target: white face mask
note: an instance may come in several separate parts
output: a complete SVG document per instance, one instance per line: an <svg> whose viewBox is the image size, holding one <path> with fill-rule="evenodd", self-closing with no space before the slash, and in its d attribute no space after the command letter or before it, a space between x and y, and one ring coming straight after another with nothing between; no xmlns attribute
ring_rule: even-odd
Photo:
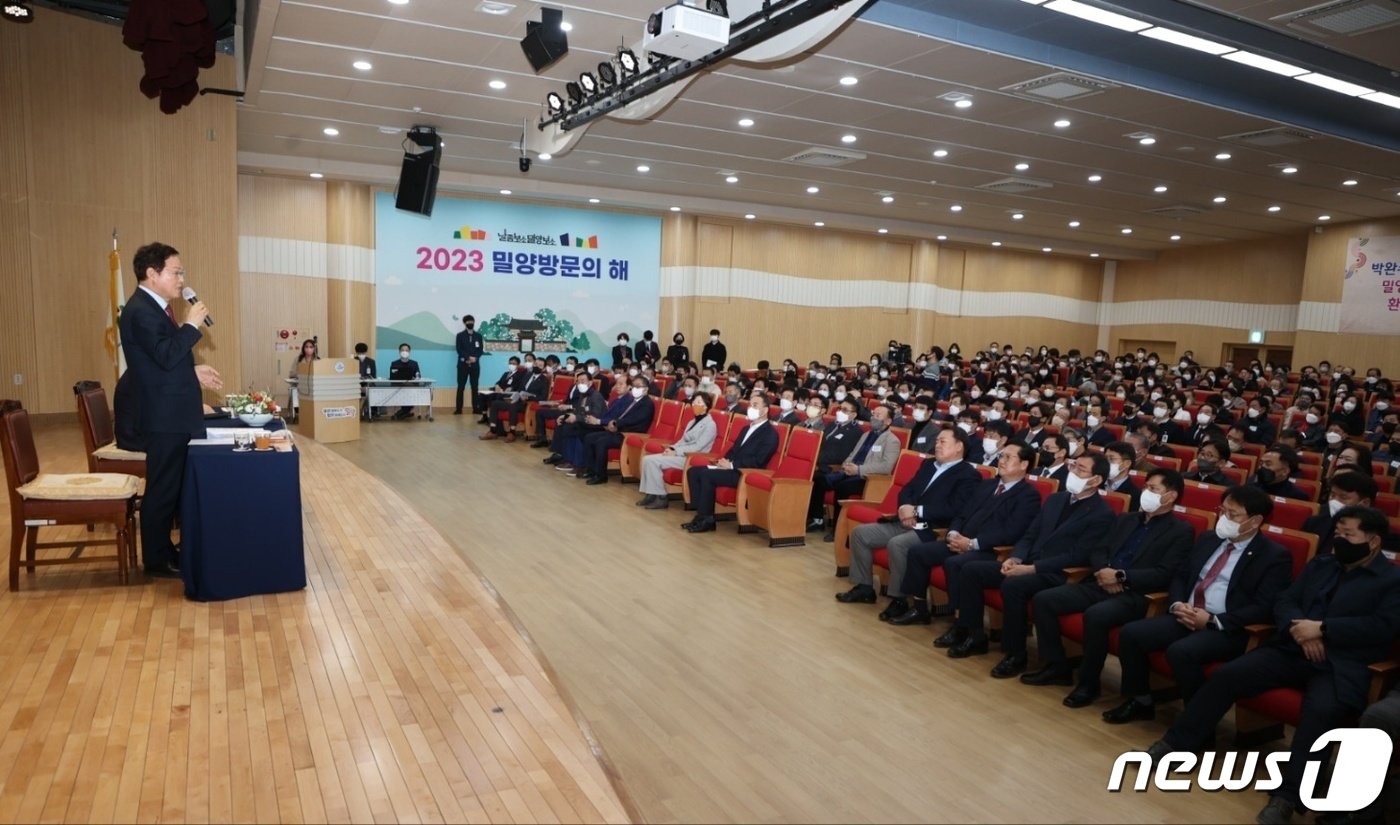
<svg viewBox="0 0 1400 825"><path fill-rule="evenodd" d="M646 389L642 387L635 387L631 389L631 394L634 398L639 399L643 397L646 393Z"/></svg>
<svg viewBox="0 0 1400 825"><path fill-rule="evenodd" d="M835 419L837 423L842 424L848 423L850 420L850 415L844 411L838 411L835 415Z"/></svg>
<svg viewBox="0 0 1400 825"><path fill-rule="evenodd" d="M1342 502L1332 497L1328 502L1328 507L1330 516L1335 517L1339 511L1343 509L1346 505Z"/></svg>
<svg viewBox="0 0 1400 825"><path fill-rule="evenodd" d="M817 394L824 398L829 397L830 393L827 389L819 389Z"/></svg>
<svg viewBox="0 0 1400 825"><path fill-rule="evenodd" d="M1123 466L1122 462L1113 462L1109 462L1110 472L1110 478L1116 478L1121 474Z"/></svg>
<svg viewBox="0 0 1400 825"><path fill-rule="evenodd" d="M535 361L524 361L524 365L527 370L532 370L535 365Z"/></svg>
<svg viewBox="0 0 1400 825"><path fill-rule="evenodd" d="M590 376L595 375L598 371L598 367L594 365L587 366L587 372Z"/></svg>
<svg viewBox="0 0 1400 825"><path fill-rule="evenodd" d="M689 399L693 397L696 391L695 387L689 386L684 386L683 391L684 397Z"/></svg>
<svg viewBox="0 0 1400 825"><path fill-rule="evenodd" d="M1244 447L1243 443L1235 441L1229 441L1228 445L1232 453L1236 453L1242 451Z"/></svg>
<svg viewBox="0 0 1400 825"><path fill-rule="evenodd" d="M1097 428L1102 423L1100 417L1091 415L1086 418L1086 425L1091 429Z"/></svg>
<svg viewBox="0 0 1400 825"><path fill-rule="evenodd" d="M835 398L838 402L844 400L848 395L845 390L837 390L835 393Z"/></svg>
<svg viewBox="0 0 1400 825"><path fill-rule="evenodd" d="M713 343L717 343L719 340L719 336L717 335L711 335L709 340Z"/></svg>
<svg viewBox="0 0 1400 825"><path fill-rule="evenodd" d="M399 357L403 360L408 360L410 355L409 351L404 350L399 352Z"/></svg>
<svg viewBox="0 0 1400 825"><path fill-rule="evenodd" d="M921 423L928 419L928 412L923 409L917 408L912 411L912 416L915 421Z"/></svg>
<svg viewBox="0 0 1400 825"><path fill-rule="evenodd" d="M1204 412L1199 412L1196 417L1197 423L1202 426L1208 425L1211 420L1211 416Z"/></svg>
<svg viewBox="0 0 1400 825"><path fill-rule="evenodd" d="M1356 402L1349 401L1343 404L1343 410L1348 413L1354 411L1356 407Z"/></svg>
<svg viewBox="0 0 1400 825"><path fill-rule="evenodd" d="M1183 423L1188 423L1191 421L1189 412L1185 408L1181 408L1173 416L1174 420Z"/></svg>
<svg viewBox="0 0 1400 825"><path fill-rule="evenodd" d="M812 377L817 380L821 380L826 377L824 372L819 371L815 371L812 373Z"/></svg>
<svg viewBox="0 0 1400 825"><path fill-rule="evenodd" d="M1088 485L1088 481L1071 472L1066 479L1066 489L1073 496L1077 496L1083 493Z"/></svg>
<svg viewBox="0 0 1400 825"><path fill-rule="evenodd" d="M1222 515L1218 520L1215 529L1217 537L1226 541L1231 541L1235 539L1240 535L1241 523L1234 521L1227 517Z"/></svg>
<svg viewBox="0 0 1400 825"><path fill-rule="evenodd" d="M806 411L807 417L811 419L819 418L822 414L823 411L821 407L814 405L806 407Z"/></svg>
<svg viewBox="0 0 1400 825"><path fill-rule="evenodd" d="M1257 418L1260 416L1261 412L1258 408L1250 408L1247 413L1249 418Z"/></svg>
<svg viewBox="0 0 1400 825"><path fill-rule="evenodd" d="M985 457L988 457L996 453L998 449L998 443L997 439L991 438L982 438L982 444Z"/></svg>
<svg viewBox="0 0 1400 825"><path fill-rule="evenodd" d="M1305 419L1308 424L1317 424L1321 418L1316 414L1310 412L1305 415Z"/></svg>
<svg viewBox="0 0 1400 825"><path fill-rule="evenodd" d="M749 421L757 421L761 416L761 410L752 406L747 409L746 414Z"/></svg>
<svg viewBox="0 0 1400 825"><path fill-rule="evenodd" d="M968 422L959 422L956 426L966 434L971 434L975 429L974 425Z"/></svg>
<svg viewBox="0 0 1400 825"><path fill-rule="evenodd" d="M1383 400L1375 401L1374 408L1377 410L1383 411L1389 408L1389 403Z"/></svg>
<svg viewBox="0 0 1400 825"><path fill-rule="evenodd" d="M970 393L970 397L974 400L976 400L980 398L982 394L980 390L974 388Z"/></svg>
<svg viewBox="0 0 1400 825"><path fill-rule="evenodd" d="M884 387L878 387L876 391L878 396L882 398L888 395L888 389Z"/></svg>
<svg viewBox="0 0 1400 825"><path fill-rule="evenodd" d="M1070 440L1066 442L1067 454L1070 455L1074 455L1078 452L1079 442Z"/></svg>
<svg viewBox="0 0 1400 825"><path fill-rule="evenodd" d="M623 338L619 338L616 343L621 346L625 346L628 344L628 340Z"/></svg>
<svg viewBox="0 0 1400 825"><path fill-rule="evenodd" d="M1158 406L1154 408L1154 414L1158 419L1167 417L1169 411L1167 407L1163 406Z"/></svg>
<svg viewBox="0 0 1400 825"><path fill-rule="evenodd" d="M628 373L629 377L636 377L640 371L636 368L629 368Z"/></svg>
<svg viewBox="0 0 1400 825"><path fill-rule="evenodd" d="M784 413L790 411L794 405L794 401L784 398L779 400L780 408Z"/></svg>
<svg viewBox="0 0 1400 825"><path fill-rule="evenodd" d="M1326 442L1330 445L1335 445L1341 443L1343 440L1343 436L1339 433L1330 431L1326 433L1325 438Z"/></svg>
<svg viewBox="0 0 1400 825"><path fill-rule="evenodd" d="M586 392L591 389L591 383L581 383L576 385L577 392L581 394Z"/></svg>
<svg viewBox="0 0 1400 825"><path fill-rule="evenodd" d="M872 358L869 363L871 367L878 367L879 363L879 359Z"/></svg>
<svg viewBox="0 0 1400 825"><path fill-rule="evenodd" d="M995 393L995 396L999 399L1005 399L1008 397L1008 393L1006 389L1002 388L998 388Z"/></svg>
<svg viewBox="0 0 1400 825"><path fill-rule="evenodd" d="M1162 496L1148 489L1144 489L1140 495L1140 511L1147 513L1153 513L1160 509L1162 504Z"/></svg>
<svg viewBox="0 0 1400 825"><path fill-rule="evenodd" d="M928 363L927 361L922 360L917 362L917 366L921 369L926 368Z"/></svg>
<svg viewBox="0 0 1400 825"><path fill-rule="evenodd" d="M956 418L963 408L957 405L950 405L948 409L948 413L951 417Z"/></svg>
<svg viewBox="0 0 1400 825"><path fill-rule="evenodd" d="M881 369L883 370L879 370L878 374L880 378L889 378L889 371Z"/></svg>

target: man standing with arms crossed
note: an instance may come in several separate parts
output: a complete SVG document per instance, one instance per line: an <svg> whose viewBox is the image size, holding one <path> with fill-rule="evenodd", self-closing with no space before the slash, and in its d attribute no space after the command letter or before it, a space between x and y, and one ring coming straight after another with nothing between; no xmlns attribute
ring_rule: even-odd
<svg viewBox="0 0 1400 825"><path fill-rule="evenodd" d="M480 406L478 389L480 372L480 359L484 352L484 339L475 329L475 322L472 314L463 317L464 329L456 335L457 367L457 389L453 415L462 415L465 387L470 380L471 390L472 410L475 415L486 412Z"/></svg>
<svg viewBox="0 0 1400 825"><path fill-rule="evenodd" d="M198 300L189 308L183 325L176 321L171 304L181 298L185 272L176 249L157 242L138 248L133 263L139 284L121 313L120 326L124 352L139 401L138 427L146 439L146 484L141 517L141 538L144 566L149 575L166 578L179 578L179 558L170 538L174 519L178 509L189 439L205 436L201 386L216 390L223 387L218 372L208 365L195 365L193 349L202 336L200 327L208 316L208 308Z"/></svg>

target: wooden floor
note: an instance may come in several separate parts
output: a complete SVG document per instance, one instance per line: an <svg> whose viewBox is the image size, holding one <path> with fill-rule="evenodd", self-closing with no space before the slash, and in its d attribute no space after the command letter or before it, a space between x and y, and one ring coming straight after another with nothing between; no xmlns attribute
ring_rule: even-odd
<svg viewBox="0 0 1400 825"><path fill-rule="evenodd" d="M840 605L831 596L849 585L833 577L830 546L815 540L805 548L770 550L760 535L736 535L732 522L698 537L682 532L680 505L661 513L637 509L635 485L587 486L541 465L542 450L479 440L472 417L443 415L435 422L384 422L365 427L362 441L332 448L395 488L494 585L536 642L606 750L643 818L651 822L879 822L904 821L1031 822L1249 822L1265 800L1259 793L1107 794L1110 767L1121 752L1146 748L1178 709L1168 705L1157 721L1111 728L1098 719L1113 693L1090 709L1070 710L1060 705L1066 688L1034 688L988 678L991 656L954 661L930 647L935 628L891 628L876 621L877 607Z"/></svg>
<svg viewBox="0 0 1400 825"><path fill-rule="evenodd" d="M318 444L306 443L301 460L309 586L304 592L210 604L186 602L179 582L138 580L130 587L117 586L114 567L48 568L22 578L22 593L0 593L0 822L623 822L631 819L601 753L559 691L550 671L491 588L397 493ZM80 471L80 436L72 416L36 423L40 456L48 472ZM500 517L479 509L462 509L454 530ZM248 540L258 540L256 502L249 499Z"/></svg>

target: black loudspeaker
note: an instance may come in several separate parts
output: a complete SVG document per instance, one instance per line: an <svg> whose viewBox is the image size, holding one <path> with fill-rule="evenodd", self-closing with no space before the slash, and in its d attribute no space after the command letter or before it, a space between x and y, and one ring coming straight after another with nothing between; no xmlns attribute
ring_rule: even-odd
<svg viewBox="0 0 1400 825"><path fill-rule="evenodd" d="M562 10L545 7L541 9L542 21L527 21L527 35L521 42L522 50L536 73L540 72L568 52L567 34L562 30Z"/></svg>
<svg viewBox="0 0 1400 825"><path fill-rule="evenodd" d="M410 140L426 150L416 153L405 153L397 188L396 209L431 216L435 200L438 181L441 152L441 143L435 132L422 132L415 130L408 135Z"/></svg>

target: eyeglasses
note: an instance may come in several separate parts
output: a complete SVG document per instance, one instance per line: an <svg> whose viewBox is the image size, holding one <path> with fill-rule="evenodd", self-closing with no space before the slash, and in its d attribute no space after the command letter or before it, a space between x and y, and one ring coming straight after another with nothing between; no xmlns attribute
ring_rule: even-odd
<svg viewBox="0 0 1400 825"><path fill-rule="evenodd" d="M187 272L185 269L181 268L181 269L170 271L172 270L162 270L163 273L167 274L171 274L178 278L182 279L186 276Z"/></svg>
<svg viewBox="0 0 1400 825"><path fill-rule="evenodd" d="M1217 515L1225 517L1236 522L1242 522L1247 520L1251 517L1249 514L1240 512L1233 512L1228 511L1222 507L1217 509Z"/></svg>

